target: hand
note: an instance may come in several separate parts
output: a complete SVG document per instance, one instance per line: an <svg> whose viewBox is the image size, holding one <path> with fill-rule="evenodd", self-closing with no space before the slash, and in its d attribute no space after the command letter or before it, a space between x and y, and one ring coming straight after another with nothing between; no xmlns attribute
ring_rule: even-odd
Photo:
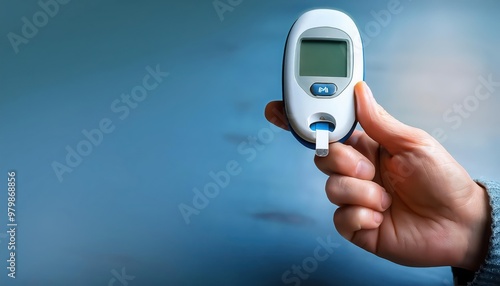
<svg viewBox="0 0 500 286"><path fill-rule="evenodd" d="M411 266L453 266L476 271L484 259L488 248L490 233L490 210L487 193L483 188L472 180L468 174L438 142L425 132L399 122L378 105L367 85L361 81L355 88L357 118L365 132L355 131L345 144L337 143L330 144L328 157L323 158L315 157L315 163L319 169L329 176L326 185L326 192L330 201L339 206L334 215L334 223L339 233L348 240L362 248L379 256L400 264ZM266 117L273 123L286 129L288 125L278 118L284 113L282 102L270 102L266 108Z"/></svg>

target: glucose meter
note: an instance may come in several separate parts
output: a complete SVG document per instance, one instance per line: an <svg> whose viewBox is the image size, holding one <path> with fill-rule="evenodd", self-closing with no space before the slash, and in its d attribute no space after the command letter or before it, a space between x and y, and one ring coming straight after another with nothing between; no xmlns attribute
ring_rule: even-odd
<svg viewBox="0 0 500 286"><path fill-rule="evenodd" d="M328 145L332 142L343 142L349 138L357 124L355 112L354 87L356 83L364 79L364 64L362 43L360 34L353 20L343 12L326 9L316 9L305 13L297 19L289 32L285 48L283 64L283 99L286 113L292 133L305 146L316 149L316 154L323 157L328 155Z"/></svg>

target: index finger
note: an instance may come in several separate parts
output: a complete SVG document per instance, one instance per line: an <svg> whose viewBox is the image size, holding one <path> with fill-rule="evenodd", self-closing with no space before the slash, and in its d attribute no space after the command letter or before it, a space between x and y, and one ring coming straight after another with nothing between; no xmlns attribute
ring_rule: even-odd
<svg viewBox="0 0 500 286"><path fill-rule="evenodd" d="M325 157L321 157L315 156L315 163L319 170L329 176L335 174L352 177L364 180L373 180L376 170L372 162L357 150L351 146L336 142L329 145L329 154Z"/></svg>
<svg viewBox="0 0 500 286"><path fill-rule="evenodd" d="M272 101L267 104L265 110L265 116L268 121L277 126L283 129L288 130L289 130L288 120L287 120L283 102L281 101Z"/></svg>

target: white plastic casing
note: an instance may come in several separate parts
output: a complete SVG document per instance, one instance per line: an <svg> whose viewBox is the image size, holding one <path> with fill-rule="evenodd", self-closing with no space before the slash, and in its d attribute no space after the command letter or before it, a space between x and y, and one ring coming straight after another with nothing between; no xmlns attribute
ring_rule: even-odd
<svg viewBox="0 0 500 286"><path fill-rule="evenodd" d="M329 132L329 142L335 142L346 138L356 125L354 90L355 84L364 79L364 68L363 49L360 34L353 20L347 15L339 11L326 9L317 9L304 13L295 23L291 29L287 40L283 65L283 93L287 118L294 132L301 138L310 143L314 143L316 138L316 132L311 129L311 124L318 122L329 122L335 125L334 132ZM302 38L325 40L344 40L348 42L347 48L348 56L347 78L323 77L311 77L299 76L300 46ZM321 97L313 96L309 90L309 84L314 82L329 83L334 83L340 87L334 97ZM323 35L322 30L329 32Z"/></svg>

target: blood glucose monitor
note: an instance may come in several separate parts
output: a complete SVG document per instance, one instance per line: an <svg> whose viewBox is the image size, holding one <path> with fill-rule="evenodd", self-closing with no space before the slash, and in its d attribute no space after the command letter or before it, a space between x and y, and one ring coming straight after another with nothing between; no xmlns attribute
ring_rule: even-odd
<svg viewBox="0 0 500 286"><path fill-rule="evenodd" d="M353 20L343 12L326 9L316 9L305 13L297 19L290 31L286 42L283 65L283 99L286 113L292 132L297 139L306 146L316 150L316 155L324 157L328 155L328 145L332 142L343 142L349 138L356 126L354 90L355 84L364 79L364 63L362 43L360 34Z"/></svg>

